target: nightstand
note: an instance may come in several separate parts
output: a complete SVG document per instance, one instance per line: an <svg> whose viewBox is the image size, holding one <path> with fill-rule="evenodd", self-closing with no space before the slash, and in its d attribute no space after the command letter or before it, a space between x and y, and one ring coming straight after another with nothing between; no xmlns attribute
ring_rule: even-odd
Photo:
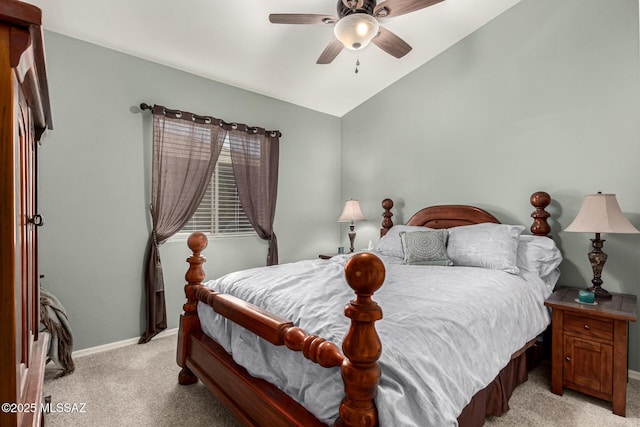
<svg viewBox="0 0 640 427"><path fill-rule="evenodd" d="M628 323L636 321L636 295L612 294L612 299L596 300L596 306L577 302L579 288L560 287L544 303L552 309L552 350L551 391L559 395L563 395L563 387L612 402L612 412L625 417L626 405L628 342Z"/></svg>

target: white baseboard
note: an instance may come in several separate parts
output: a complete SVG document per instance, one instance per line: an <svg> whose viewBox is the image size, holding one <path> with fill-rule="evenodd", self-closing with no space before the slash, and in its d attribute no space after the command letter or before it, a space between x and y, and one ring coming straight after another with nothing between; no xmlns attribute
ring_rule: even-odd
<svg viewBox="0 0 640 427"><path fill-rule="evenodd" d="M139 336L135 338L132 338L102 345L85 349L78 350L72 352L72 357L77 358L94 354L135 344L137 344L139 340ZM157 334L154 339L158 338L162 338L172 336L177 334L178 328L171 329L165 330Z"/></svg>
<svg viewBox="0 0 640 427"><path fill-rule="evenodd" d="M639 380L640 380L640 372L632 370L628 370L628 376L630 379Z"/></svg>

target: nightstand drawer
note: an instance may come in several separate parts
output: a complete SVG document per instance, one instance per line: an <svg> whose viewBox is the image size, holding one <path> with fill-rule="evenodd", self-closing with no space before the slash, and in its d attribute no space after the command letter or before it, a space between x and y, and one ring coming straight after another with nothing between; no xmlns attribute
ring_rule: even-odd
<svg viewBox="0 0 640 427"><path fill-rule="evenodd" d="M605 320L598 320L591 318L573 315L565 312L564 315L564 331L575 334L581 337L590 337L604 340L613 341L613 322Z"/></svg>

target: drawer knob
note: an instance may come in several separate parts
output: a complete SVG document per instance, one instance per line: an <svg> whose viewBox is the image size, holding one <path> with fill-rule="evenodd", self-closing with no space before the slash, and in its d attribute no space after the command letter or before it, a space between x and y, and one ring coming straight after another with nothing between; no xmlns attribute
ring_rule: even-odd
<svg viewBox="0 0 640 427"><path fill-rule="evenodd" d="M590 326L586 324L584 326L585 331L586 330L590 330Z"/></svg>
<svg viewBox="0 0 640 427"><path fill-rule="evenodd" d="M568 363L569 362L571 361L571 357L567 356L566 355L565 359Z"/></svg>

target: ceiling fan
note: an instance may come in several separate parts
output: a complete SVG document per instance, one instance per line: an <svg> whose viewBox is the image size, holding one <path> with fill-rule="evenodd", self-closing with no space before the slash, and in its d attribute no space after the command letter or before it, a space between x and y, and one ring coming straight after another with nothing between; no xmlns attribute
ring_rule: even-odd
<svg viewBox="0 0 640 427"><path fill-rule="evenodd" d="M337 7L338 16L315 14L269 14L270 23L283 24L307 24L334 25L334 31L335 37L324 50L316 62L318 64L330 64L345 47L352 50L359 50L365 47L371 42L387 53L397 58L401 58L409 52L412 48L408 43L392 32L379 25L378 19L395 17L422 9L443 1L444 0L386 0L377 5L377 0L338 0Z"/></svg>

